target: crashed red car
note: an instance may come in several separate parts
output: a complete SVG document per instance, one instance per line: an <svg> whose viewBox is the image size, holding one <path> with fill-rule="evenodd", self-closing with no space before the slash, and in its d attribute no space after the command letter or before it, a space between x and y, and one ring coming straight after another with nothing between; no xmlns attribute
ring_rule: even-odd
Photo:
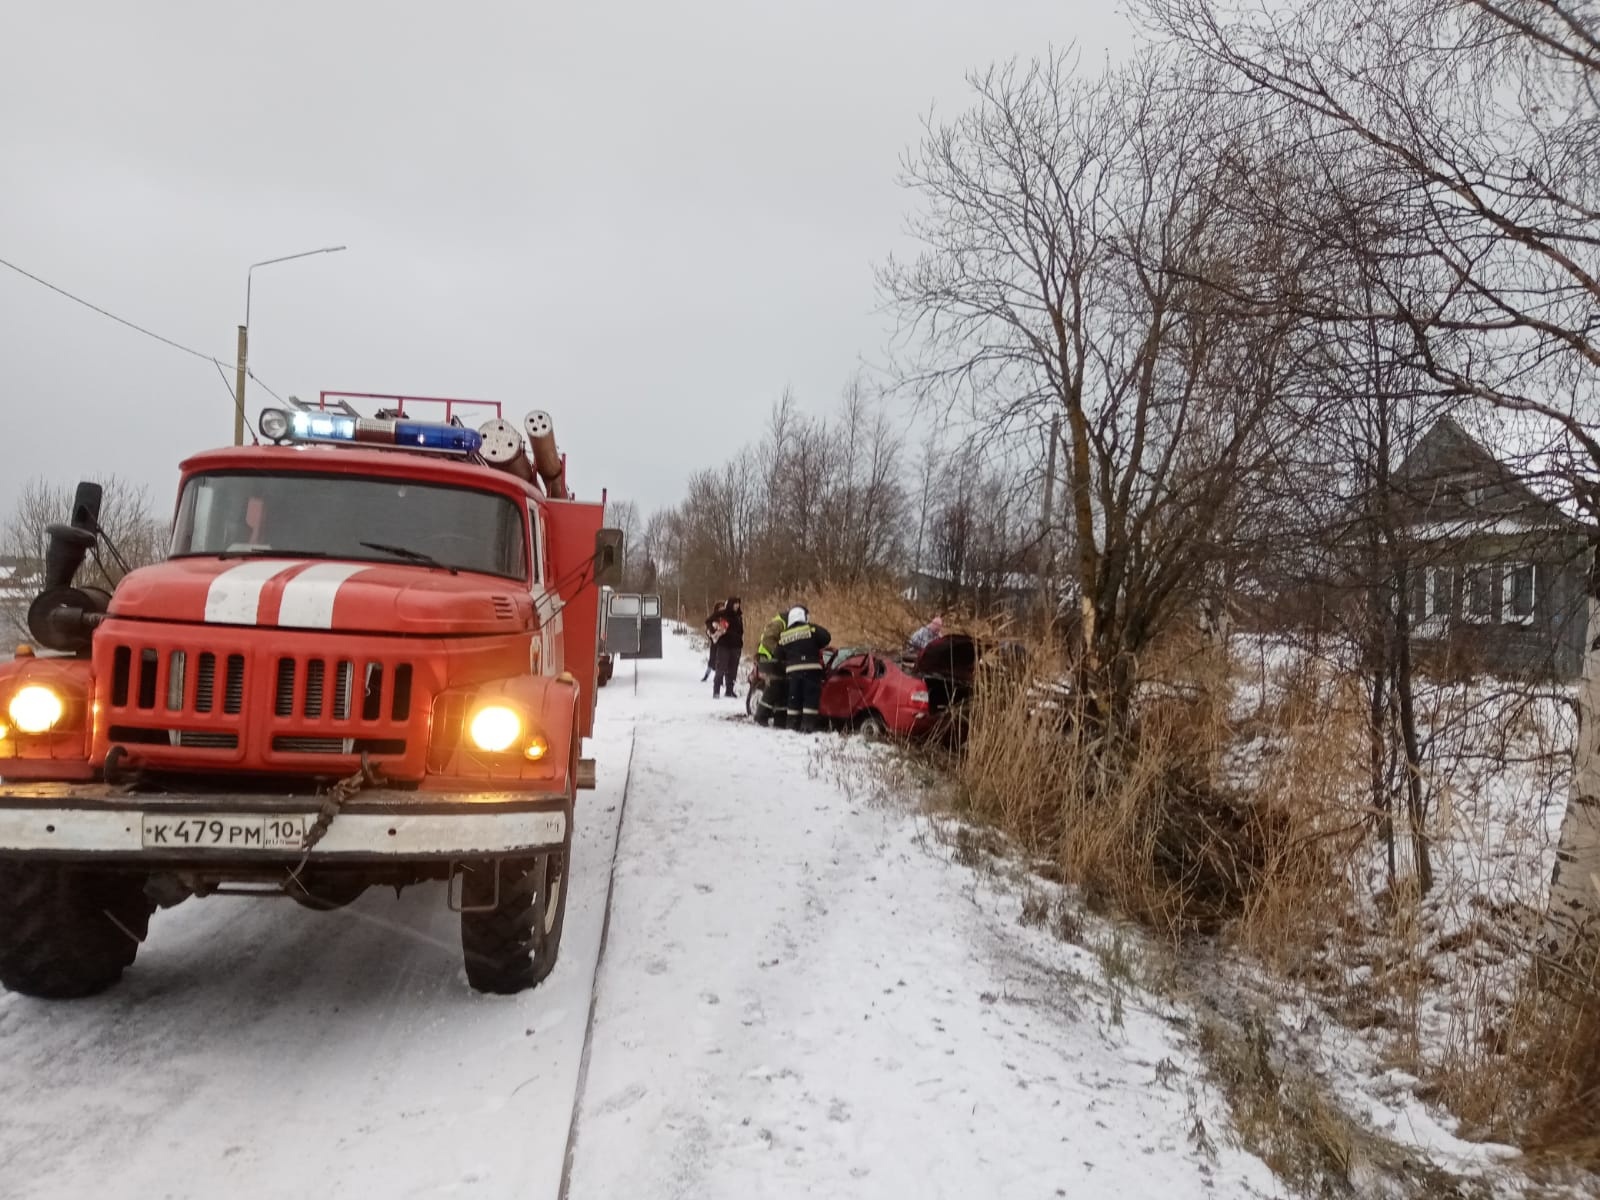
<svg viewBox="0 0 1600 1200"><path fill-rule="evenodd" d="M819 711L824 721L834 728L856 729L868 737L924 738L945 727L952 709L969 695L977 648L969 636L951 635L931 642L909 667L898 655L858 648L830 649L825 658L825 675ZM748 706L752 709L760 683L752 670Z"/></svg>

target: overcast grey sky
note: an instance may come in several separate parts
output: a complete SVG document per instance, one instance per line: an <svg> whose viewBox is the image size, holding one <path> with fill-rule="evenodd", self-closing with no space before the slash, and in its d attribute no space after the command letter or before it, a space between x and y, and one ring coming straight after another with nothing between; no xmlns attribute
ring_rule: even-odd
<svg viewBox="0 0 1600 1200"><path fill-rule="evenodd" d="M579 491L635 498L646 509L674 501L689 470L721 461L757 433L767 405L790 383L809 410L827 409L860 359L877 357L885 339L871 268L898 245L909 198L895 183L898 160L928 109L965 106L964 71L1076 40L1090 61L1128 36L1109 6L1077 0L876 0L554 3L283 0L246 6L206 0L12 0L0 25L0 256L168 337L232 363L249 262L343 242L350 250L256 272L250 363L274 390L312 396L321 388L477 397L551 410ZM147 484L164 510L181 456L231 439L230 396L213 367L144 338L0 268L0 403L9 419L0 450L0 507L8 512L21 479L115 471Z"/></svg>

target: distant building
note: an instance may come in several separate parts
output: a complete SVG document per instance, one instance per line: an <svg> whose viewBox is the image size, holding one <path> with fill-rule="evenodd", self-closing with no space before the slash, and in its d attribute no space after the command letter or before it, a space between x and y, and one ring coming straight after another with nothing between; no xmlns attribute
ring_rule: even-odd
<svg viewBox="0 0 1600 1200"><path fill-rule="evenodd" d="M930 611L961 607L985 614L1006 614L1015 619L1023 619L1037 611L1043 587L1038 576L1028 572L988 572L969 570L960 578L953 578L950 572L931 566L925 566L911 571L905 597L919 607Z"/></svg>
<svg viewBox="0 0 1600 1200"><path fill-rule="evenodd" d="M1459 669L1570 679L1581 674L1587 621L1586 586L1594 529L1555 502L1541 496L1451 419L1444 417L1431 428L1400 467L1394 480L1405 498L1402 521L1416 567L1410 580L1414 638L1425 662L1446 660Z"/></svg>
<svg viewBox="0 0 1600 1200"><path fill-rule="evenodd" d="M13 640L25 631L27 609L40 589L40 565L36 560L0 555L0 633L4 640Z"/></svg>

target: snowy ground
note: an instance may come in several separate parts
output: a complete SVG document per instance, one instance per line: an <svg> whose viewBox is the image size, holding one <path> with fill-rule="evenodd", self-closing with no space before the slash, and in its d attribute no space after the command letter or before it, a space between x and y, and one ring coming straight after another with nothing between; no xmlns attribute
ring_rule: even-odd
<svg viewBox="0 0 1600 1200"><path fill-rule="evenodd" d="M1428 1095L1430 1073L1471 1070L1493 1075L1490 1039L1505 1028L1542 916L1569 787L1575 723L1566 685L1531 685L1485 677L1469 683L1441 682L1418 676L1417 707L1424 748L1434 890L1392 917L1374 899L1388 886L1382 848L1375 835L1358 848L1352 867L1354 913L1333 942L1330 977L1314 989L1284 983L1235 964L1252 991L1277 1003L1281 1049L1316 1073L1352 1117L1447 1170L1492 1181L1499 1194L1520 1194L1533 1185L1518 1173L1519 1152L1502 1145L1464 1138L1464 1124ZM1274 639L1237 639L1235 721L1246 719L1264 693L1271 705L1284 701L1287 680L1302 681L1308 668L1304 651ZM1349 812L1359 816L1366 802L1358 740L1350 745ZM1361 713L1336 712L1330 699L1326 725L1362 735Z"/></svg>
<svg viewBox="0 0 1600 1200"><path fill-rule="evenodd" d="M908 804L871 802L839 767L840 742L756 729L699 682L701 658L683 637L669 637L665 661L624 667L601 699L600 790L581 797L573 893L561 963L547 985L514 999L476 997L462 981L454 921L436 891L369 897L344 914L316 915L277 902L205 901L158 915L148 946L120 989L95 1001L55 1006L0 996L0 1197L443 1196L556 1198L577 1095L571 1197L774 1196L904 1197L1271 1196L1280 1190L1263 1163L1233 1148L1223 1111L1184 1041L1178 1014L1106 967L1113 959L1019 925L1017 896L951 858ZM629 779L607 943L595 976L623 779ZM580 1072L592 987L596 988L587 1072Z"/></svg>

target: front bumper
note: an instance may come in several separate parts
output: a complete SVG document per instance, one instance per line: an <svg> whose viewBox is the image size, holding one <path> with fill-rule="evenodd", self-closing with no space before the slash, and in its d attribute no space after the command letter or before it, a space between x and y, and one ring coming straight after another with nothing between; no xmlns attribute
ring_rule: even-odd
<svg viewBox="0 0 1600 1200"><path fill-rule="evenodd" d="M132 791L103 784L17 783L0 786L0 857L68 859L158 864L297 863L308 855L296 845L265 849L246 846L151 844L151 825L163 818L234 818L240 823L317 815L323 801L315 795L280 796ZM569 807L566 796L507 792L427 793L373 787L349 797L309 856L312 862L389 862L517 855L562 847L568 833Z"/></svg>

